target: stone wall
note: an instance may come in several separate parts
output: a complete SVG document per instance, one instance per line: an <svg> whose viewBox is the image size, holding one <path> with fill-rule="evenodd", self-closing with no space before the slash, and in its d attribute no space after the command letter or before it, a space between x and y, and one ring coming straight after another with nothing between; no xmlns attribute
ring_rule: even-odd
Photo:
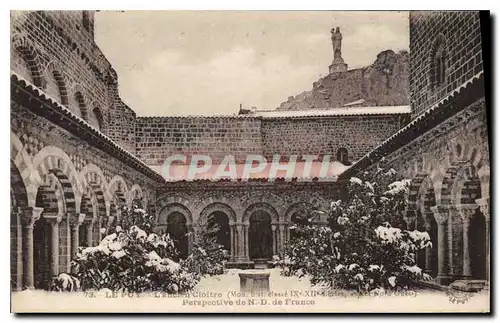
<svg viewBox="0 0 500 323"><path fill-rule="evenodd" d="M111 65L94 41L94 12L90 11L12 11L11 16L11 70L19 74L86 121L100 130L125 148L133 152L135 140L133 133L134 128L133 121L135 114L120 100L118 92L118 78Z"/></svg>
<svg viewBox="0 0 500 323"><path fill-rule="evenodd" d="M161 165L168 156L176 154L201 154L210 155L214 163L222 160L225 155L235 155L237 163L245 160L246 154L261 154L260 120L255 118L239 117L138 117L137 121L136 134L137 141L136 145L137 155L146 163L150 165Z"/></svg>
<svg viewBox="0 0 500 323"><path fill-rule="evenodd" d="M378 54L376 59L372 65L363 68L355 69L344 72L332 73L319 80L313 84L313 89L291 97L279 106L277 110L297 110L337 108L354 101L363 100L359 105L368 106L409 105L409 86L408 84L409 72L408 52L394 53L391 49Z"/></svg>
<svg viewBox="0 0 500 323"><path fill-rule="evenodd" d="M299 118L276 118L270 119L255 117L138 117L136 125L136 148L137 154L147 165L161 165L168 156L176 154L205 154L212 157L213 162L220 162L226 154L235 154L237 162L243 162L247 154L261 154L269 158L274 154L279 154L284 156L314 154L330 154L334 156L339 148L347 148L349 155L349 160L353 161L362 156L399 129L402 122L401 115L386 116L340 117L328 118L323 117Z"/></svg>
<svg viewBox="0 0 500 323"><path fill-rule="evenodd" d="M330 154L334 159L339 148L347 148L349 161L353 162L360 158L402 127L403 118L399 115L391 116L367 116L361 117L350 116L331 118L322 117L307 119L290 119L284 118L264 119L262 123L262 139L264 156L270 156L277 154L287 156L291 155L324 154Z"/></svg>
<svg viewBox="0 0 500 323"><path fill-rule="evenodd" d="M475 75L483 70L481 50L481 35L479 13L470 11L444 12L410 12L410 43L411 67L410 87L412 90L411 105L414 110L412 114L416 116L424 111L459 87ZM431 64L437 44L442 39L445 56L445 71L446 77L444 83L437 86L433 85L431 79Z"/></svg>

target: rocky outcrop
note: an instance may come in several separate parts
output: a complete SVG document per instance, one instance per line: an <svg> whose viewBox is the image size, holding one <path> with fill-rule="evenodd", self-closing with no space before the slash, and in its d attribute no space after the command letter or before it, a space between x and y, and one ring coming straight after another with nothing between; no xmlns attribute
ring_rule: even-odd
<svg viewBox="0 0 500 323"><path fill-rule="evenodd" d="M369 66L344 72L332 73L319 80L313 84L313 89L292 97L289 97L287 101L282 103L277 109L282 110L328 109L341 107L346 105L353 106L378 106L409 105L409 53L405 51L397 53L391 50L387 50L378 54L374 63Z"/></svg>

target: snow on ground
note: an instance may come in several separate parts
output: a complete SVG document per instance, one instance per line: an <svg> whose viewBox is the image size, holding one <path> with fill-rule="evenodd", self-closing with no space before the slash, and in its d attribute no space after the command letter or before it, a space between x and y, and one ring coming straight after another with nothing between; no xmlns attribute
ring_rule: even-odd
<svg viewBox="0 0 500 323"><path fill-rule="evenodd" d="M159 293L133 294L105 292L93 293L52 293L40 291L30 291L16 292L12 294L12 311L17 312L54 312L201 312L362 312L488 312L490 308L488 291L472 294L460 304L444 292L422 290L405 294L376 296L359 296L343 291L331 292L323 296L318 294L324 289L320 287L311 287L307 279L279 276L279 269L245 270L245 272L270 272L270 293L244 294L240 292L238 273L243 270L230 269L225 275L203 278L193 291L187 295L171 295Z"/></svg>

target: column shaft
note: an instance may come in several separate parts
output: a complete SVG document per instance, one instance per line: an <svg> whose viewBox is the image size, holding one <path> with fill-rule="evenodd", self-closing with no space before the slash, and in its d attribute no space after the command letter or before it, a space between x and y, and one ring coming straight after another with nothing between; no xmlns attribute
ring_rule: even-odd
<svg viewBox="0 0 500 323"><path fill-rule="evenodd" d="M51 275L56 277L59 273L59 229L58 222L52 222L51 225L52 234L51 245L51 262L52 260L51 267Z"/></svg>
<svg viewBox="0 0 500 323"><path fill-rule="evenodd" d="M469 219L464 217L463 222L463 275L468 277L472 275L471 268L470 250L469 247Z"/></svg>
<svg viewBox="0 0 500 323"><path fill-rule="evenodd" d="M23 254L24 258L23 267L23 275L25 280L24 284L27 289L35 289L34 282L34 253L33 246L34 248L33 233L33 227L25 226L27 227L23 227Z"/></svg>
<svg viewBox="0 0 500 323"><path fill-rule="evenodd" d="M87 245L88 247L92 247L93 245L93 236L94 222L87 222Z"/></svg>

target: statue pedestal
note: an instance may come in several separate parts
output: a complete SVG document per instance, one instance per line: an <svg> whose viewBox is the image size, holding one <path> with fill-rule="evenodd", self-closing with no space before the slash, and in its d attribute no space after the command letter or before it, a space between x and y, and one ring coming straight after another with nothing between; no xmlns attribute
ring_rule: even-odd
<svg viewBox="0 0 500 323"><path fill-rule="evenodd" d="M329 67L329 71L330 75L332 73L344 72L347 71L348 65L344 63L332 63Z"/></svg>
<svg viewBox="0 0 500 323"><path fill-rule="evenodd" d="M252 272L242 272L238 274L240 278L240 292L269 292L270 288L269 287L269 280L270 272Z"/></svg>

